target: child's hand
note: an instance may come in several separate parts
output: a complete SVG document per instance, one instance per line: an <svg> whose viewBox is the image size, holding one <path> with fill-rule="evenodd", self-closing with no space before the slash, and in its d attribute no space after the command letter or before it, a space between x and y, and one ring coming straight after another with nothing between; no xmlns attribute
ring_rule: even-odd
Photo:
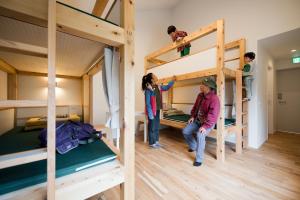
<svg viewBox="0 0 300 200"><path fill-rule="evenodd" d="M176 81L176 77L175 75L172 77L172 81Z"/></svg>
<svg viewBox="0 0 300 200"><path fill-rule="evenodd" d="M188 120L188 124L190 124L194 122L194 118L192 117Z"/></svg>

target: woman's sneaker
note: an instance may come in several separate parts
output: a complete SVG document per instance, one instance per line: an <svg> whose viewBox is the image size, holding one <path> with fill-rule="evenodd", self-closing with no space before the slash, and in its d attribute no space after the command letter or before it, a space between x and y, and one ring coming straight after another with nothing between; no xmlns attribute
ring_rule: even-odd
<svg viewBox="0 0 300 200"><path fill-rule="evenodd" d="M158 141L154 144L159 148L163 147L163 145L161 145Z"/></svg>
<svg viewBox="0 0 300 200"><path fill-rule="evenodd" d="M160 147L155 144L151 144L153 145L149 145L149 147L157 149L158 148Z"/></svg>

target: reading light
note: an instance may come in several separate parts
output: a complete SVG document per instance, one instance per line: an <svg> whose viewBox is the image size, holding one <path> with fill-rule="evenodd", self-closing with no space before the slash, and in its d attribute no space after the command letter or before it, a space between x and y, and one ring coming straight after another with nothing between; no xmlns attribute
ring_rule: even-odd
<svg viewBox="0 0 300 200"><path fill-rule="evenodd" d="M290 51L293 53L296 52L296 49L294 49Z"/></svg>

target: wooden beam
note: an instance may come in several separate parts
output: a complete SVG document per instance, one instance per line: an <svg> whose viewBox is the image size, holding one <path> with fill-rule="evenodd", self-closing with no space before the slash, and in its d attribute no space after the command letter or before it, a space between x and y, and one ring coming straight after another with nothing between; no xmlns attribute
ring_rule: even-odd
<svg viewBox="0 0 300 200"><path fill-rule="evenodd" d="M185 37L181 40L177 42L172 43L172 44L162 48L152 53L147 56L147 59L155 58L161 55L179 47L189 42L191 42L197 39L205 36L217 30L217 22L215 22L211 24L192 33Z"/></svg>
<svg viewBox="0 0 300 200"><path fill-rule="evenodd" d="M227 51L232 49L239 48L240 42L240 40L237 40L230 42L226 44L225 45L225 50Z"/></svg>
<svg viewBox="0 0 300 200"><path fill-rule="evenodd" d="M233 70L229 68L224 67L223 70L223 71L226 77L227 76L228 76L232 78L236 78L236 71L238 70Z"/></svg>
<svg viewBox="0 0 300 200"><path fill-rule="evenodd" d="M227 59L223 62L229 62L233 61L238 60L240 59L239 55L238 57L230 58L231 59Z"/></svg>
<svg viewBox="0 0 300 200"><path fill-rule="evenodd" d="M236 153L241 154L242 152L242 114L242 72L241 70L237 70L236 75L236 95L235 99L236 97Z"/></svg>
<svg viewBox="0 0 300 200"><path fill-rule="evenodd" d="M124 118L120 120L123 122L123 126L121 129L120 147L121 153L120 157L122 165L124 165L125 181L121 186L121 200L130 200L135 199L135 94L134 79L135 75L134 46L135 17L135 0L121 0L121 25L124 29L125 33L125 39L126 43L120 48L121 57L120 70L120 105L121 109L120 116Z"/></svg>
<svg viewBox="0 0 300 200"><path fill-rule="evenodd" d="M110 12L116 1L117 0L96 0L92 13L94 15L102 18L105 19L107 18Z"/></svg>
<svg viewBox="0 0 300 200"><path fill-rule="evenodd" d="M4 60L0 58L0 70L1 70L8 73L13 74L15 74L17 72L15 68L11 65L9 64Z"/></svg>
<svg viewBox="0 0 300 200"><path fill-rule="evenodd" d="M47 152L46 148L43 148L39 149L32 150L16 153L9 154L0 156L0 169L6 168L19 165L37 161L46 159L47 157Z"/></svg>
<svg viewBox="0 0 300 200"><path fill-rule="evenodd" d="M57 25L58 31L64 32L73 35L80 37L114 46L119 46L124 44L124 30L121 28L115 25L100 19L94 17L58 2L56 3L57 15ZM47 27L47 0L24 0L20 1L16 0L12 0L8 1L4 0L0 0L0 15L5 16L29 23L45 27Z"/></svg>
<svg viewBox="0 0 300 200"><path fill-rule="evenodd" d="M47 200L55 200L55 188L56 166L56 108L56 96L55 92L56 82L56 18L57 20L56 0L48 0L48 100L47 105L48 103L47 112L47 154L48 152L47 161Z"/></svg>
<svg viewBox="0 0 300 200"><path fill-rule="evenodd" d="M47 48L42 47L28 44L12 41L8 40L0 39L0 50L3 50L15 53L18 53L26 55L42 57L46 58L47 56Z"/></svg>
<svg viewBox="0 0 300 200"><path fill-rule="evenodd" d="M165 61L155 58L151 58L149 59L148 60L148 61L154 64L159 65L165 64L169 62Z"/></svg>
<svg viewBox="0 0 300 200"><path fill-rule="evenodd" d="M216 154L217 156L217 160L225 162L225 126L224 122L225 116L225 106L224 108L225 100L225 78L223 70L224 68L224 20L218 20L217 23L217 62L216 60L217 66L217 90L220 102L220 112L219 117L217 123L218 124L217 129L217 150Z"/></svg>
<svg viewBox="0 0 300 200"><path fill-rule="evenodd" d="M103 60L102 60L95 65L94 66L93 68L88 71L87 75L92 76L96 74L100 71L102 70L103 64Z"/></svg>
<svg viewBox="0 0 300 200"><path fill-rule="evenodd" d="M35 72L23 71L19 71L18 69L17 73L21 75L34 76L39 76L48 77L48 74L46 73ZM81 77L80 76L76 76L62 75L56 75L57 78L61 78L72 79L81 79Z"/></svg>
<svg viewBox="0 0 300 200"><path fill-rule="evenodd" d="M20 108L29 107L43 107L47 106L47 102L43 100L0 100L0 108L11 108L22 107Z"/></svg>
<svg viewBox="0 0 300 200"><path fill-rule="evenodd" d="M216 75L217 73L217 69L215 68L210 68L210 69L198 71L197 72L193 72L181 75L176 75L176 81L179 81L191 79L202 77ZM174 77L167 77L158 80L158 83L166 83L174 79L172 78Z"/></svg>
<svg viewBox="0 0 300 200"><path fill-rule="evenodd" d="M168 61L164 61L157 59L153 58L149 58L149 60L148 60L146 56L145 59L149 61L148 63L151 61L152 60L157 60L162 62L160 63L155 64L157 65L151 65L150 67L149 63L147 66L148 67L145 67L147 70L155 68L160 66L164 64L170 63L176 61L180 59L182 59L182 57L176 58ZM186 58L192 56L201 52L203 52L216 47L216 45L212 45L212 46L205 48L193 53L191 53L188 55L184 56L184 58Z"/></svg>

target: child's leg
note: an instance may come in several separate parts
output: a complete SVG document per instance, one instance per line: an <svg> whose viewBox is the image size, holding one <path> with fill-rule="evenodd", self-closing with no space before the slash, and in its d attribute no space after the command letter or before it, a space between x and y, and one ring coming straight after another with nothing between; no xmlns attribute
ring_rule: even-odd
<svg viewBox="0 0 300 200"><path fill-rule="evenodd" d="M190 51L190 47L185 47L181 52L181 57L188 55L189 55Z"/></svg>
<svg viewBox="0 0 300 200"><path fill-rule="evenodd" d="M154 119L154 133L155 139L154 137L155 142L158 142L159 140L159 135L160 119L160 110L157 110L156 115Z"/></svg>
<svg viewBox="0 0 300 200"><path fill-rule="evenodd" d="M252 77L251 76L247 76L245 77L244 78L244 82L246 90L247 98L249 98L249 100L252 96L252 86L251 88L252 82L251 84L252 80Z"/></svg>
<svg viewBox="0 0 300 200"><path fill-rule="evenodd" d="M154 129L154 123L155 123L154 121L155 119L150 120L149 118L148 123L148 137L149 145L151 145L155 144L155 140Z"/></svg>

